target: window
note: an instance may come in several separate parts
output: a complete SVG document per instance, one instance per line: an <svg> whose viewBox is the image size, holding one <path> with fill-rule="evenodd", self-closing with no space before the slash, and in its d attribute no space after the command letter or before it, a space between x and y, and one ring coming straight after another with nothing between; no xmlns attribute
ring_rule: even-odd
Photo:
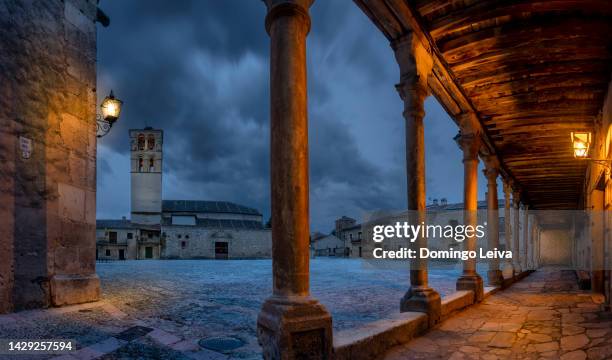
<svg viewBox="0 0 612 360"><path fill-rule="evenodd" d="M179 234L176 236L180 239L183 237L181 236L183 235Z"/></svg>
<svg viewBox="0 0 612 360"><path fill-rule="evenodd" d="M138 162L138 170L139 172L143 172L144 168L143 159L142 157L139 157Z"/></svg>
<svg viewBox="0 0 612 360"><path fill-rule="evenodd" d="M106 249L105 254L106 256L110 256L111 254L110 250L108 249Z"/></svg>
<svg viewBox="0 0 612 360"><path fill-rule="evenodd" d="M358 239L361 240L362 238L362 232L360 232L362 231L358 232Z"/></svg>
<svg viewBox="0 0 612 360"><path fill-rule="evenodd" d="M181 244L181 248L184 249L185 249L187 244L186 241L182 241Z"/></svg>
<svg viewBox="0 0 612 360"><path fill-rule="evenodd" d="M350 240L352 241L353 239L353 235L351 232L349 235Z"/></svg>
<svg viewBox="0 0 612 360"><path fill-rule="evenodd" d="M143 134L139 134L138 137L138 150L143 151L145 148L145 136Z"/></svg>
<svg viewBox="0 0 612 360"><path fill-rule="evenodd" d="M149 161L149 172L153 172L154 170L154 158L150 158Z"/></svg>
<svg viewBox="0 0 612 360"><path fill-rule="evenodd" d="M109 243L114 244L118 243L117 242L117 232L111 231L113 232L109 232Z"/></svg>
<svg viewBox="0 0 612 360"><path fill-rule="evenodd" d="M155 146L155 138L153 134L149 134L147 140L147 146L148 150L154 150Z"/></svg>
<svg viewBox="0 0 612 360"><path fill-rule="evenodd" d="M185 235L185 238L188 239L191 237L189 235Z"/></svg>
<svg viewBox="0 0 612 360"><path fill-rule="evenodd" d="M129 232L127 234L127 239L133 239L133 233Z"/></svg>
<svg viewBox="0 0 612 360"><path fill-rule="evenodd" d="M148 233L148 237L149 239L153 238L153 234L152 233Z"/></svg>

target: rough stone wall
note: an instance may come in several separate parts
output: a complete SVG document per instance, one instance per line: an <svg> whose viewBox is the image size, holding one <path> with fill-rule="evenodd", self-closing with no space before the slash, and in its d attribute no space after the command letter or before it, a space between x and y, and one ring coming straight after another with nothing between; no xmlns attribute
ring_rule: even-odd
<svg viewBox="0 0 612 360"><path fill-rule="evenodd" d="M606 172L606 168L598 163L590 163L586 175L584 191L585 206L589 211L589 224L578 239L576 248L577 254L575 261L577 266L582 269L591 271L592 287L595 291L605 292L608 304L612 303L610 299L612 291L612 284L610 280L612 264L612 258L609 254L612 247L612 234L609 230L609 210L612 203L612 182ZM607 94L602 105L600 116L596 118L590 153L590 157L596 159L612 159L612 81L608 85Z"/></svg>
<svg viewBox="0 0 612 360"><path fill-rule="evenodd" d="M546 229L541 231L540 248L540 261L541 265L558 265L571 266L572 250L572 234L569 228L565 229Z"/></svg>
<svg viewBox="0 0 612 360"><path fill-rule="evenodd" d="M0 96L0 313L13 311L12 295L14 282L14 256L13 252L14 240L14 193L15 185L14 181L17 140L14 129L15 123L12 117L12 96ZM10 33L2 31L0 35L0 95L13 94L14 82L9 80L8 76L14 69L14 65L5 61L8 46L17 46L14 41L9 42L6 38ZM0 3L0 29L8 28L9 18L7 4Z"/></svg>
<svg viewBox="0 0 612 360"><path fill-rule="evenodd" d="M229 259L262 258L271 258L271 232L267 230L221 230L202 228L197 228L182 226L166 226L161 228L165 236L165 245L162 252L162 258L167 258L171 259L176 258L186 259L195 258L203 258L210 259L215 258L215 242L228 242ZM182 246L182 242L186 243L185 249Z"/></svg>
<svg viewBox="0 0 612 360"><path fill-rule="evenodd" d="M0 188L2 236L0 240L0 299L9 299L1 302L0 311L47 306L54 302L51 288L55 278L61 275L95 277L95 195L96 147L95 126L96 82L95 61L96 53L95 0L49 0L45 1L4 1L0 3L0 98L2 102L0 117L0 151L2 158L0 166ZM30 153L22 156L20 138L31 143ZM56 293L64 292L63 282L55 284ZM63 295L61 302L79 301ZM77 297L87 297L81 290L77 289ZM95 278L89 290L95 292Z"/></svg>

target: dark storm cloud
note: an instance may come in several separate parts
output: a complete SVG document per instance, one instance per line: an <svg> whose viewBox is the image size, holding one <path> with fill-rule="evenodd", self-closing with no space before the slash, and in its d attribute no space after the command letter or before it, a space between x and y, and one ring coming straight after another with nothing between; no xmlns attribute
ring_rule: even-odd
<svg viewBox="0 0 612 360"><path fill-rule="evenodd" d="M259 0L164 1L116 1L103 0L99 5L111 17L111 26L98 30L98 75L99 97L103 97L112 87L125 104L121 119L109 134L99 142L100 156L115 160L99 159L99 189L113 189L112 194L98 199L98 212L101 217L125 215L129 208L129 177L126 169L128 152L127 129L148 125L164 130L164 198L231 200L255 207L269 215L269 112L268 55L269 39L264 29L265 7ZM312 29L308 39L311 193L312 229L329 231L335 218L342 215L360 217L364 212L384 208L398 209L405 206L405 189L402 105L393 86L398 79L397 66L387 42L377 29L350 0L316 1L312 9ZM449 119L436 119L430 127L444 136L431 144L435 152L458 151L450 141ZM428 184L435 192L444 193L444 184L428 179ZM443 112L432 111L436 117L444 117Z"/></svg>

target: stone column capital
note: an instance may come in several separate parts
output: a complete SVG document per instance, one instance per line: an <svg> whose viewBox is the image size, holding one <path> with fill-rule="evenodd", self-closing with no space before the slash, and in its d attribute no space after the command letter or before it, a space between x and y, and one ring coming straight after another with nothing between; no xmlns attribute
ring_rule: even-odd
<svg viewBox="0 0 612 360"><path fill-rule="evenodd" d="M512 201L514 206L518 209L520 205L521 202L520 191L515 189L512 193Z"/></svg>
<svg viewBox="0 0 612 360"><path fill-rule="evenodd" d="M512 191L512 181L508 179L504 179L502 183L503 183L503 190L506 195L510 195Z"/></svg>
<svg viewBox="0 0 612 360"><path fill-rule="evenodd" d="M394 52L395 58L400 70L400 81L403 82L405 78L410 78L419 73L419 70L423 71L429 68L423 65L425 62L423 58L417 59L417 54L420 43L419 41L413 32L409 32L392 41L390 45Z"/></svg>
<svg viewBox="0 0 612 360"><path fill-rule="evenodd" d="M410 100L412 98L424 100L428 94L427 75L431 70L431 62L428 56L423 53L421 43L413 33L409 32L391 42L391 46L394 52L395 58L400 70L400 82L395 86L403 101Z"/></svg>
<svg viewBox="0 0 612 360"><path fill-rule="evenodd" d="M487 179L489 185L496 185L497 183L497 178L499 174L499 169L495 168L485 168L484 170L483 168L483 173Z"/></svg>
<svg viewBox="0 0 612 360"><path fill-rule="evenodd" d="M463 161L469 161L474 160L478 161L478 153L482 144L479 134L475 133L467 133L460 131L454 138L460 148L463 152Z"/></svg>
<svg viewBox="0 0 612 360"><path fill-rule="evenodd" d="M265 20L265 27L268 34L270 34L271 28L274 21L283 16L295 16L301 19L305 26L306 35L309 33L311 25L311 21L309 13L309 8L315 0L264 0L268 10Z"/></svg>
<svg viewBox="0 0 612 360"><path fill-rule="evenodd" d="M483 169L483 173L487 178L490 185L492 183L497 184L497 178L499 175L500 170L499 169L499 161L495 155L487 155L483 157L483 161L485 165L485 169Z"/></svg>
<svg viewBox="0 0 612 360"><path fill-rule="evenodd" d="M404 103L404 117L408 116L414 118L421 119L425 116L424 109L424 101L428 94L426 87L417 80L411 79L406 79L395 86L400 97Z"/></svg>

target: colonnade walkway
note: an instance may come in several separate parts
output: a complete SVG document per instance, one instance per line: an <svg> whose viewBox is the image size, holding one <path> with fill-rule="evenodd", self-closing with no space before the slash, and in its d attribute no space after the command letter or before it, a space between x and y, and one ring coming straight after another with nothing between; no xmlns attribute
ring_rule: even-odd
<svg viewBox="0 0 612 360"><path fill-rule="evenodd" d="M489 296L481 303L470 307L451 317L425 334L405 344L391 349L385 356L386 360L405 359L540 359L544 358L557 359L612 359L612 319L600 315L600 305L604 300L603 295L595 294L578 289L574 271L557 268L542 268L505 290Z"/></svg>

